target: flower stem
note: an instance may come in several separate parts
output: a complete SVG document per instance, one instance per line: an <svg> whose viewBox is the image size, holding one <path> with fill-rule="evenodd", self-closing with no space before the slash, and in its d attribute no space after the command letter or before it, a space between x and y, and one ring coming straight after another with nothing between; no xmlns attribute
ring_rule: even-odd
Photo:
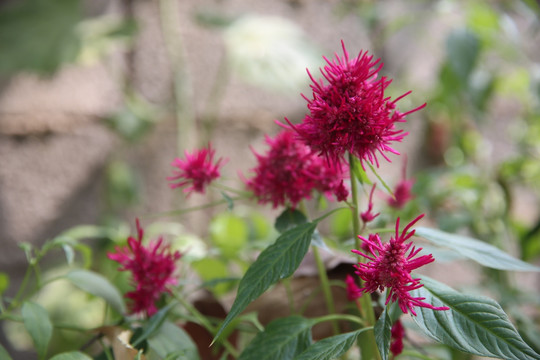
<svg viewBox="0 0 540 360"><path fill-rule="evenodd" d="M174 294L177 301L190 313L196 318L200 325L201 325L214 336L216 332L216 329L205 316L198 311L191 303L185 300L183 296L178 296ZM236 358L240 355L237 349L233 345L229 343L227 339L222 339L222 344L229 353L235 358Z"/></svg>
<svg viewBox="0 0 540 360"><path fill-rule="evenodd" d="M329 282L325 266L320 256L318 248L316 246L312 246L312 248L318 271L321 284L327 307L329 314L335 314L336 312L330 285ZM337 321L333 320L331 322L333 331L336 335L340 333L339 327Z"/></svg>
<svg viewBox="0 0 540 360"><path fill-rule="evenodd" d="M351 184L352 207L351 207L353 223L353 233L355 237L355 245L357 249L361 248L360 240L357 236L360 231L360 224L358 200L358 195L357 180L353 168L355 159L353 155L349 153L350 178ZM360 311L367 326L374 326L376 321L373 307L370 294L363 294L363 296L359 299L361 306ZM369 341L372 345L374 349L373 354L377 360L381 360L379 352L376 345L374 333L371 330L368 335L369 337ZM358 255L358 261L363 261L363 259ZM360 279L362 286L364 280Z"/></svg>

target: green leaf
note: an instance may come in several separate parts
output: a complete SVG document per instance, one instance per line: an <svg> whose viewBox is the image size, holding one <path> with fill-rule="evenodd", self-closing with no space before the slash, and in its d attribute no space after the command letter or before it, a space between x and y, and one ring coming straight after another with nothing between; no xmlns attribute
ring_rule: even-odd
<svg viewBox="0 0 540 360"><path fill-rule="evenodd" d="M102 298L115 310L121 314L125 312L125 306L123 298L117 288L109 282L106 278L99 274L88 270L76 269L68 273L65 277L82 290L94 295Z"/></svg>
<svg viewBox="0 0 540 360"><path fill-rule="evenodd" d="M131 339L132 345L135 347L154 334L160 327L164 322L171 308L177 304L173 302L161 309L150 318L148 322L144 325L142 333L135 337L135 336Z"/></svg>
<svg viewBox="0 0 540 360"><path fill-rule="evenodd" d="M0 272L0 296L2 296L2 295L9 286L9 276L5 273L4 272Z"/></svg>
<svg viewBox="0 0 540 360"><path fill-rule="evenodd" d="M387 310L388 306L386 306L374 327L374 331L376 343L378 348L381 355L382 360L387 360L388 358L391 339L391 335L392 321Z"/></svg>
<svg viewBox="0 0 540 360"><path fill-rule="evenodd" d="M449 65L453 72L461 79L462 83L467 83L470 75L476 64L480 50L480 43L477 36L471 31L464 29L457 29L452 32L447 39L446 46Z"/></svg>
<svg viewBox="0 0 540 360"><path fill-rule="evenodd" d="M64 251L66 258L67 262L69 265L73 264L75 253L73 248L71 245L63 244L62 247Z"/></svg>
<svg viewBox="0 0 540 360"><path fill-rule="evenodd" d="M262 252L254 263L249 268L240 282L236 298L229 313L221 325L214 338L214 342L228 324L247 307L247 305L257 298L273 284L279 280L288 277L293 274L306 254L311 242L311 238L316 228L317 222L301 224L300 225L283 233L276 241Z"/></svg>
<svg viewBox="0 0 540 360"><path fill-rule="evenodd" d="M4 347L0 344L0 359L10 360L14 360L12 358Z"/></svg>
<svg viewBox="0 0 540 360"><path fill-rule="evenodd" d="M434 310L422 307L417 307L417 316L413 316L414 320L427 335L444 344L464 352L482 356L495 357L507 360L525 360L540 359L540 355L536 354L522 339L499 304L490 298L459 293L453 289L428 277L421 276L423 287L411 292L411 296L425 298L424 301L435 306L447 306L451 310Z"/></svg>
<svg viewBox="0 0 540 360"><path fill-rule="evenodd" d="M469 237L447 233L436 229L417 227L414 235L422 237L440 246L449 248L466 257L477 262L482 265L488 267L501 270L524 271L540 271L540 267L535 266L513 257L497 248L489 244Z"/></svg>
<svg viewBox="0 0 540 360"><path fill-rule="evenodd" d="M357 331L342 334L323 339L312 345L298 356L293 359L296 360L328 360L337 358L344 354L355 342L358 336L369 328L365 328Z"/></svg>
<svg viewBox="0 0 540 360"><path fill-rule="evenodd" d="M171 354L175 354L174 359L191 360L198 360L199 358L197 347L187 333L180 327L170 322L166 321L161 325L156 333L152 337L148 339L149 348L162 358L166 358Z"/></svg>
<svg viewBox="0 0 540 360"><path fill-rule="evenodd" d="M50 320L47 310L40 305L32 302L25 302L22 307L22 316L24 324L34 343L39 358L41 359L45 358L49 342L52 336L53 326Z"/></svg>
<svg viewBox="0 0 540 360"><path fill-rule="evenodd" d="M37 72L43 74L50 74L56 71L64 63L74 61L79 50L80 42L76 28L82 17L80 0L25 0L27 1L14 2L9 6L5 6L0 13L0 51L3 55L0 60L0 73L8 74L26 70Z"/></svg>
<svg viewBox="0 0 540 360"><path fill-rule="evenodd" d="M291 317L280 318L269 323L263 332L258 333L257 335L245 349L237 360L266 360L278 359L283 360L292 359L296 356L304 351L311 343L311 328L316 322L299 316L289 316Z"/></svg>
<svg viewBox="0 0 540 360"><path fill-rule="evenodd" d="M209 229L212 241L220 250L222 254L229 258L237 258L239 253L244 247L248 241L249 233L249 229L247 223L241 218L231 213L222 213L214 218L211 222Z"/></svg>
<svg viewBox="0 0 540 360"><path fill-rule="evenodd" d="M307 222L308 221L306 217L302 212L295 209L287 208L277 217L274 225L277 230L282 233L294 227Z"/></svg>
<svg viewBox="0 0 540 360"><path fill-rule="evenodd" d="M85 354L81 352L75 351L71 352L66 352L59 354L56 355L49 360L92 360L92 358Z"/></svg>

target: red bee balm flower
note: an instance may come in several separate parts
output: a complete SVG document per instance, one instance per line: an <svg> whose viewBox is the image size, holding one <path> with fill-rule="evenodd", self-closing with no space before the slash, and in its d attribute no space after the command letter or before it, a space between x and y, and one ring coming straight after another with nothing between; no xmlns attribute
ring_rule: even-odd
<svg viewBox="0 0 540 360"><path fill-rule="evenodd" d="M213 158L216 152L209 144L207 149L203 148L191 154L185 151L185 161L179 158L175 158L171 165L178 168L171 177L167 177L171 189L182 187L188 185L192 185L182 190L190 195L192 191L203 193L207 185L220 176L219 169L221 165L222 157L214 165Z"/></svg>
<svg viewBox="0 0 540 360"><path fill-rule="evenodd" d="M413 307L418 306L437 310L448 310L448 307L436 307L421 301L425 298L412 298L409 292L424 286L418 280L411 277L411 271L434 261L433 255L424 255L414 258L422 249L414 247L412 243L404 244L408 239L414 235L414 231L408 232L411 227L425 215L421 214L403 229L399 235L399 217L396 223L395 237L391 238L389 242L383 244L378 234L371 234L368 239L358 236L363 241L369 255L355 249L350 251L370 260L366 263L355 264L356 272L365 282L361 290L365 293L372 293L378 290L389 289L386 304L397 301L403 313L410 311L412 315L417 315Z"/></svg>
<svg viewBox="0 0 540 360"><path fill-rule="evenodd" d="M394 356L397 356L402 353L403 349L403 339L405 332L404 328L400 320L398 319L393 325L391 329L391 339L392 341L390 345L390 350Z"/></svg>
<svg viewBox="0 0 540 360"><path fill-rule="evenodd" d="M367 161L378 166L377 152L389 162L386 152L400 154L390 146L392 142L401 141L407 133L395 128L396 123L405 121L405 116L423 108L425 104L402 114L396 108L396 102L408 95L411 90L392 101L383 93L392 81L384 77L376 79L383 66L379 59L375 60L366 52L360 52L356 58L350 59L342 40L343 57L336 56L335 61L324 58L328 64L320 71L329 85L324 84L323 80L318 81L307 71L312 81L313 99L305 97L310 114L306 115L302 123L295 126L286 119L289 124L312 149L334 161L342 161L347 151L363 161Z"/></svg>
<svg viewBox="0 0 540 360"><path fill-rule="evenodd" d="M142 241L144 232L140 225L138 218L136 221L138 235L137 239L130 236L127 241L129 245L122 248L116 247L116 253L108 253L108 258L121 264L120 271L130 271L132 274L132 278L135 290L127 293L125 296L133 301L130 307L131 313L136 313L145 312L147 316L151 316L158 311L154 303L160 298L162 293L171 291L166 287L173 285L177 285L177 281L173 274L176 268L175 263L181 256L180 252L176 251L172 253L168 244L164 244L161 237L156 241L151 241L147 247L142 246Z"/></svg>
<svg viewBox="0 0 540 360"><path fill-rule="evenodd" d="M338 164L334 165L321 158L308 147L296 139L292 131L282 131L274 138L266 137L266 141L270 148L265 156L254 152L258 162L258 166L250 171L256 173L253 178L245 180L247 186L259 200L260 203L272 203L274 208L281 205L285 205L286 202L294 208L301 200L310 198L313 190L317 190L327 195L334 194L338 201L346 200L348 192L343 183L343 176L345 168Z"/></svg>

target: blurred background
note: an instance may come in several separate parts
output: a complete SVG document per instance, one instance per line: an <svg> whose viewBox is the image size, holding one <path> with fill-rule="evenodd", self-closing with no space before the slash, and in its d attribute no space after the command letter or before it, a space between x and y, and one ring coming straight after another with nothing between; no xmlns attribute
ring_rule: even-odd
<svg viewBox="0 0 540 360"><path fill-rule="evenodd" d="M183 197L168 188L165 178L172 173L171 160L185 151L211 142L218 156L230 159L222 173L231 185L241 186L237 171L247 174L256 161L249 148L264 150L264 135L280 131L274 120L300 121L307 107L300 93L310 96L306 67L318 78L323 55L341 54L341 39L353 57L363 49L384 60L382 75L395 79L388 91L393 98L411 89L413 93L398 103L404 112L427 101L427 108L411 115L402 127L411 134L397 148L408 156L407 175L415 178L415 201L406 209L410 214L424 212L443 230L468 233L502 248L527 261L538 263L540 247L540 2L533 0L413 0L409 1L331 0L279 0L273 1L209 0L3 0L0 5L0 271L10 275L6 293L14 293L28 262L18 243L39 244L76 225L129 226L135 218L200 204L205 197ZM393 168L383 164L381 171L392 186L401 179L402 158L394 157ZM189 231L203 236L211 215L180 221ZM520 284L538 292L540 281L533 276L522 278ZM467 271L455 273L457 284L471 275Z"/></svg>

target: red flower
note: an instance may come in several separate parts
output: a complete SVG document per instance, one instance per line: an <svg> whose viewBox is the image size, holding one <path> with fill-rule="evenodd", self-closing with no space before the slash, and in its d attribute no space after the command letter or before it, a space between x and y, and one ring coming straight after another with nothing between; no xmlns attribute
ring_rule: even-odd
<svg viewBox="0 0 540 360"><path fill-rule="evenodd" d="M390 161L385 153L399 154L392 146L392 142L400 142L407 133L395 128L396 123L405 121L405 116L423 108L425 104L407 112L402 113L396 109L396 102L408 95L410 91L392 101L383 93L392 81L384 77L376 79L383 66L379 59L375 60L366 52L360 52L357 57L351 60L342 40L343 56L330 60L325 57L327 64L321 72L329 85L324 84L323 80L316 81L308 70L312 82L313 98L309 99L303 95L308 103L309 113L300 125L294 125L285 119L304 142L321 155L325 156L334 162L343 160L347 151L360 159L363 166L363 160L378 165L377 152L385 159Z"/></svg>
<svg viewBox="0 0 540 360"><path fill-rule="evenodd" d="M351 275L347 274L345 281L346 284L347 298L350 301L354 301L362 296L362 292L355 280Z"/></svg>
<svg viewBox="0 0 540 360"><path fill-rule="evenodd" d="M389 289L386 304L397 301L403 313L410 311L412 315L417 315L413 307L418 306L437 310L447 310L447 307L436 307L421 301L425 298L412 298L409 292L423 286L419 280L411 277L411 271L434 261L433 255L424 255L414 258L422 249L414 247L412 243L404 244L408 239L414 235L414 231L408 232L411 227L424 216L423 213L406 226L399 235L399 217L396 223L395 237L391 238L389 242L383 244L378 234L371 234L368 239L359 236L363 241L369 255L355 249L350 251L370 260L366 263L355 264L356 272L365 282L364 287L360 289L365 293L372 293L378 290Z"/></svg>
<svg viewBox="0 0 540 360"><path fill-rule="evenodd" d="M411 190L414 184L414 179L406 179L406 166L407 162L405 157L402 169L402 178L397 184L394 190L393 195L387 199L387 203L392 207L399 210L403 208L408 202L414 198Z"/></svg>
<svg viewBox="0 0 540 360"><path fill-rule="evenodd" d="M261 155L253 151L258 161L258 166L250 170L256 175L245 181L247 186L258 199L260 203L272 203L274 208L287 204L294 208L303 199L309 199L314 189L328 196L332 194L340 201L345 200L348 194L343 182L345 168L338 164L335 165L318 156L308 147L295 139L294 134L290 131L282 131L273 138L266 136L266 143L271 147L265 155Z"/></svg>
<svg viewBox="0 0 540 360"><path fill-rule="evenodd" d="M219 169L221 165L222 157L214 164L213 159L215 152L209 143L208 149L203 148L191 154L185 151L185 161L179 158L175 158L171 165L179 169L174 171L173 176L167 177L171 189L182 187L190 185L182 191L191 194L192 190L203 194L207 185L220 176Z"/></svg>
<svg viewBox="0 0 540 360"><path fill-rule="evenodd" d="M130 308L131 313L136 313L145 312L147 316L151 316L157 312L156 303L162 294L170 291L167 286L176 285L177 281L173 274L176 268L175 263L181 256L180 252L176 251L172 253L169 245L163 243L163 238L160 237L157 241L151 241L147 247L142 246L142 241L144 232L140 225L138 218L136 222L138 237L137 239L130 236L127 241L129 245L122 248L116 247L116 253L108 253L108 258L121 264L120 271L130 271L132 274L132 280L135 287L134 291L128 292L125 296L132 300Z"/></svg>
<svg viewBox="0 0 540 360"><path fill-rule="evenodd" d="M372 200L373 196L376 186L374 183L370 193L368 205L368 209L365 211L361 213L361 218L364 223L365 224L374 220L380 213L374 214L372 212L373 208L373 204Z"/></svg>
<svg viewBox="0 0 540 360"><path fill-rule="evenodd" d="M402 324L400 320L398 319L393 325L391 329L391 337L392 341L390 345L390 350L394 356L400 355L403 350L403 339L405 332Z"/></svg>

